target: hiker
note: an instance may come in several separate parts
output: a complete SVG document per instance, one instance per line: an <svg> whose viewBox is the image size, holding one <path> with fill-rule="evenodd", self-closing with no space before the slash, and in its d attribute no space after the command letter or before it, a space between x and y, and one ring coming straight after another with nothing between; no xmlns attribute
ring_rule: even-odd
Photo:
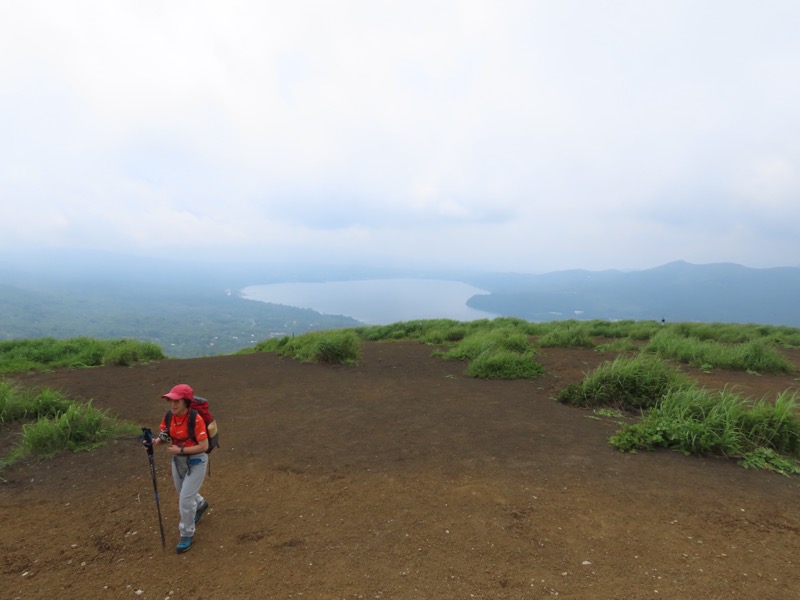
<svg viewBox="0 0 800 600"><path fill-rule="evenodd" d="M178 384L161 397L168 401L169 409L161 423L159 436L153 440L153 445L165 445L167 452L171 455L173 481L179 496L179 505L180 515L179 532L180 538L176 549L179 554L188 551L195 533L195 527L202 515L210 506L199 492L205 478L208 462L209 439L205 422L197 411L190 411L190 405L194 397L193 389L188 384ZM189 422L194 416L193 433Z"/></svg>

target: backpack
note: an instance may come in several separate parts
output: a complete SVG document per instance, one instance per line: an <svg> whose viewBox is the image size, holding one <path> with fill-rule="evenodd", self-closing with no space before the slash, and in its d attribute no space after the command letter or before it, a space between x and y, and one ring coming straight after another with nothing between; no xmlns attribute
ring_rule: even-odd
<svg viewBox="0 0 800 600"><path fill-rule="evenodd" d="M188 427L189 437L195 441L197 441L194 435L195 419L198 413L205 422L208 434L209 446L207 453L211 453L213 449L219 446L219 436L216 421L210 412L208 402L205 398L203 398L195 395L189 406L189 418ZM165 418L166 429L169 433L172 416L172 411L167 411Z"/></svg>

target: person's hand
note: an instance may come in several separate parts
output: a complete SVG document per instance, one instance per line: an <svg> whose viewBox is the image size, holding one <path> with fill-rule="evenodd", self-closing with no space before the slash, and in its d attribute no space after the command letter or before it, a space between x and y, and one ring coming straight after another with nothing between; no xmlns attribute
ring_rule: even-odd
<svg viewBox="0 0 800 600"><path fill-rule="evenodd" d="M149 450L153 446L154 442L152 435L150 430L146 428L142 428L142 432L141 441L142 445Z"/></svg>
<svg viewBox="0 0 800 600"><path fill-rule="evenodd" d="M181 447L173 444L167 447L167 452L171 455L175 456L181 454Z"/></svg>

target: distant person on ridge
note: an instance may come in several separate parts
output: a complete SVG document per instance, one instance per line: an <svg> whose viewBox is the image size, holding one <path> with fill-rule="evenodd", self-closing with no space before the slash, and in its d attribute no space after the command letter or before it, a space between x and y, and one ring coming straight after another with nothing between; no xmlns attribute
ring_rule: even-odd
<svg viewBox="0 0 800 600"><path fill-rule="evenodd" d="M208 464L209 439L205 422L197 411L190 412L189 408L194 395L193 389L188 384L178 384L161 397L169 402L169 411L161 422L159 437L153 439L153 445L166 445L166 450L172 457L172 472L174 484L179 496L180 521L179 526L180 538L176 549L179 554L188 551L195 533L195 526L210 505L199 492L205 478ZM189 420L194 417L193 430Z"/></svg>

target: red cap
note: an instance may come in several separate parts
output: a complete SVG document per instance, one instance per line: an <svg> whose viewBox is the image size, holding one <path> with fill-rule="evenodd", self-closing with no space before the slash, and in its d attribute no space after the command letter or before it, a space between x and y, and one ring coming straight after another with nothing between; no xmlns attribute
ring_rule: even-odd
<svg viewBox="0 0 800 600"><path fill-rule="evenodd" d="M188 400L192 400L194 396L193 389L187 384L180 384L173 387L168 393L163 395L162 398L165 398L174 400L183 399Z"/></svg>

